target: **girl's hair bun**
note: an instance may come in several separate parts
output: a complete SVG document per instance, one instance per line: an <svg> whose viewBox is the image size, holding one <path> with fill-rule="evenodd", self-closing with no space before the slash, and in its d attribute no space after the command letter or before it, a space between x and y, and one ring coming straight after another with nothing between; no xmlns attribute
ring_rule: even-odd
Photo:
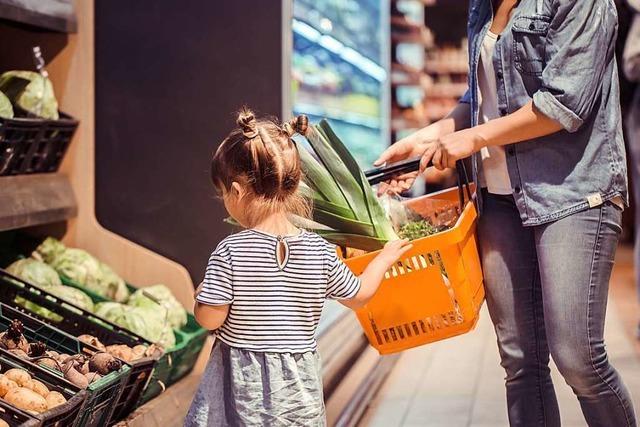
<svg viewBox="0 0 640 427"><path fill-rule="evenodd" d="M292 136L296 133L301 134L299 135L305 136L308 130L309 123L307 115L299 115L288 122L284 123L283 128L286 133L290 136Z"/></svg>
<svg viewBox="0 0 640 427"><path fill-rule="evenodd" d="M243 107L239 112L236 122L245 137L250 139L256 137L258 133L256 120L254 114L249 108Z"/></svg>

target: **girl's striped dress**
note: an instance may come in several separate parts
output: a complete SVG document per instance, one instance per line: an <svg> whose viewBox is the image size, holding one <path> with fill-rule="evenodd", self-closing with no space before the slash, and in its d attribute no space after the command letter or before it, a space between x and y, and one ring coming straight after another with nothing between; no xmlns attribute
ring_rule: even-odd
<svg viewBox="0 0 640 427"><path fill-rule="evenodd" d="M279 237L255 230L247 230L228 237L220 243L210 258L202 289L196 300L201 304L220 305L231 304L228 317L222 327L216 331L216 341L201 383L185 421L185 426L324 426L325 419L320 366L315 336L325 298L346 299L354 297L360 288L360 281L337 257L335 247L316 234L304 231L295 236Z"/></svg>

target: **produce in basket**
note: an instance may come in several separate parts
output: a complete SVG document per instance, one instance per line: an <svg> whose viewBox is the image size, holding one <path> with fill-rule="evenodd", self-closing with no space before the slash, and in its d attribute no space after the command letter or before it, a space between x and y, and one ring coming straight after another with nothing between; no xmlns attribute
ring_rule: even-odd
<svg viewBox="0 0 640 427"><path fill-rule="evenodd" d="M60 393L54 390L50 391L46 385L31 376L25 369L13 368L0 375L0 397L16 408L26 411L33 414L43 413L55 407L66 403L66 398Z"/></svg>
<svg viewBox="0 0 640 427"><path fill-rule="evenodd" d="M43 289L48 289L55 286L61 286L62 283L58 274L51 266L41 261L31 258L24 258L16 261L9 265L6 269L9 273L29 283L37 286Z"/></svg>
<svg viewBox="0 0 640 427"><path fill-rule="evenodd" d="M15 276L20 278L29 283L33 284L70 303L89 311L93 311L93 302L87 294L75 288L62 285L59 275L52 267L41 261L31 258L25 258L16 261L7 267L7 271ZM21 297L16 297L16 303L30 311L50 320L59 321L63 319L60 316L45 308L31 302Z"/></svg>
<svg viewBox="0 0 640 427"><path fill-rule="evenodd" d="M10 119L14 117L14 113L13 108L11 102L6 96L5 94L0 91L0 117L3 118Z"/></svg>
<svg viewBox="0 0 640 427"><path fill-rule="evenodd" d="M105 302L95 305L95 314L122 327L131 331L144 338L165 348L172 348L175 344L175 336L173 330L166 317L166 313L162 313L157 307L153 308L148 308L134 307L114 302Z"/></svg>
<svg viewBox="0 0 640 427"><path fill-rule="evenodd" d="M442 229L431 226L430 222L415 213L407 213L407 208L403 207L396 211L385 209L373 190L364 174L353 157L325 120L311 127L305 136L311 148L310 152L299 145L299 151L305 178L300 190L307 196L311 198L314 206L313 213L313 221L296 219L301 227L311 229L336 245L369 251L380 249L388 241L402 237L413 239L427 236Z"/></svg>
<svg viewBox="0 0 640 427"><path fill-rule="evenodd" d="M41 118L57 120L59 118L58 105L51 81L39 73L30 71L7 71L0 76L0 89L11 101L15 105L31 114Z"/></svg>
<svg viewBox="0 0 640 427"><path fill-rule="evenodd" d="M152 310L166 310L169 324L175 329L181 328L187 324L187 313L182 305L165 285L159 284L139 289L133 293L128 300L127 305Z"/></svg>
<svg viewBox="0 0 640 427"><path fill-rule="evenodd" d="M115 344L106 346L96 337L86 334L85 334L78 337L80 341L84 342L110 354L115 357L129 363L145 357L159 357L162 350L157 346L153 344L149 346L143 345L137 345L133 347L123 344Z"/></svg>
<svg viewBox="0 0 640 427"><path fill-rule="evenodd" d="M118 302L126 301L129 296L129 292L123 279L116 274L112 269L85 251L77 248L67 248L63 243L52 237L48 237L37 248L35 254L51 266L60 274L65 276L79 285L91 290L102 296Z"/></svg>

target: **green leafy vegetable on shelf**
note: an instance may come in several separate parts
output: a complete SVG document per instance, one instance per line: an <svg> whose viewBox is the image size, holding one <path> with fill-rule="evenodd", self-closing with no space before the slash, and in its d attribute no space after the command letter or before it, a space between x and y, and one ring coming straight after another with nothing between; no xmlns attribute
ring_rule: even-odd
<svg viewBox="0 0 640 427"><path fill-rule="evenodd" d="M55 238L49 237L36 249L36 254L59 273L77 284L95 292L102 296L121 303L129 298L129 292L125 282L110 268L85 251L77 248L68 248Z"/></svg>
<svg viewBox="0 0 640 427"><path fill-rule="evenodd" d="M298 220L300 226L313 230L335 244L370 251L380 249L387 241L398 239L392 224L379 202L374 192L356 161L325 120L310 128L306 136L314 155L299 145L299 150L305 177L300 190L313 200L313 221Z"/></svg>
<svg viewBox="0 0 640 427"><path fill-rule="evenodd" d="M101 317L135 333L152 342L167 348L175 347L175 336L170 324L166 320L157 308L153 309L130 306L114 302L105 302L95 305L95 314Z"/></svg>
<svg viewBox="0 0 640 427"><path fill-rule="evenodd" d="M7 272L29 283L44 289L60 286L62 285L59 275L52 267L41 261L31 258L24 258L14 262L6 268Z"/></svg>
<svg viewBox="0 0 640 427"><path fill-rule="evenodd" d="M31 71L7 71L0 76L0 89L9 99L15 105L31 114L41 118L57 120L59 118L58 107L58 103L56 99L51 81L39 73Z"/></svg>
<svg viewBox="0 0 640 427"><path fill-rule="evenodd" d="M169 324L175 329L179 329L187 324L187 313L181 303L177 300L169 289L165 285L159 284L140 289L133 293L128 300L127 305L134 307L144 308L150 310L156 310L162 312L166 312ZM146 295L150 295L153 299L151 299Z"/></svg>
<svg viewBox="0 0 640 427"><path fill-rule="evenodd" d="M0 117L3 118L7 118L9 119L14 117L14 114L13 107L10 100L9 99L5 94L0 91Z"/></svg>

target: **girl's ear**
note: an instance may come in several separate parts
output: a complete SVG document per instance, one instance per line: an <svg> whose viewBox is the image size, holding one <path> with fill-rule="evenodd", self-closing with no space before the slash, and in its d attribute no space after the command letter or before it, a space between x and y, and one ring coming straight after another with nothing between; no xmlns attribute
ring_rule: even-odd
<svg viewBox="0 0 640 427"><path fill-rule="evenodd" d="M242 185L237 182L234 181L231 186L231 187L230 191L237 200L239 200L243 198L245 194L245 191Z"/></svg>

